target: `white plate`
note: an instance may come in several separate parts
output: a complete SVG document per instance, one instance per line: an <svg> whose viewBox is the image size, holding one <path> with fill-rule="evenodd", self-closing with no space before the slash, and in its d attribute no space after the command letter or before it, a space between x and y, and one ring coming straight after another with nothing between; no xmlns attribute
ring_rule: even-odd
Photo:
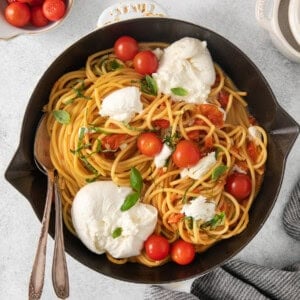
<svg viewBox="0 0 300 300"><path fill-rule="evenodd" d="M295 39L300 46L300 0L290 0L289 9L289 23L290 27Z"/></svg>

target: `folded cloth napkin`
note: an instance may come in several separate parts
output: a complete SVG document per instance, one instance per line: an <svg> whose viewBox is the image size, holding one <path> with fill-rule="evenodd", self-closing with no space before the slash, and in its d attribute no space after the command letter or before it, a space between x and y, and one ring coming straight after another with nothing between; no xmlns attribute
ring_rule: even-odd
<svg viewBox="0 0 300 300"><path fill-rule="evenodd" d="M172 291L160 286L151 286L145 289L144 300L156 300L160 299L167 300L212 300L216 299L249 300L277 299L284 300L300 300L300 261L292 265L281 270L257 265L237 260L231 260L231 261L207 274L200 277L193 281L191 288L191 293ZM286 231L293 238L300 240L300 180L296 185L284 210L283 217L283 224Z"/></svg>

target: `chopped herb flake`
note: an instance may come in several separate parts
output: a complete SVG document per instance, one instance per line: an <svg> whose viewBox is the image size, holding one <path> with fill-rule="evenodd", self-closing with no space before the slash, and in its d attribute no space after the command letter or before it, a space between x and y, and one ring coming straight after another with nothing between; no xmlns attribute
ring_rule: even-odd
<svg viewBox="0 0 300 300"><path fill-rule="evenodd" d="M112 236L114 239L120 236L121 236L122 232L122 227L117 227L117 229L116 227L112 233Z"/></svg>
<svg viewBox="0 0 300 300"><path fill-rule="evenodd" d="M204 223L200 226L202 230L203 229L207 229L205 228L209 227L212 229L215 229L216 227L224 224L225 218L226 217L225 212L220 212L222 213L217 214L210 220Z"/></svg>
<svg viewBox="0 0 300 300"><path fill-rule="evenodd" d="M54 112L53 110L53 115L58 122L62 124L65 124L66 125L70 123L70 115L67 111L63 110L55 110Z"/></svg>
<svg viewBox="0 0 300 300"><path fill-rule="evenodd" d="M221 175L222 175L227 171L228 167L225 165L222 164L213 169L211 179L212 177L213 182L214 181L218 180Z"/></svg>
<svg viewBox="0 0 300 300"><path fill-rule="evenodd" d="M181 87L173 87L175 88L171 88L171 92L175 95L180 96L184 96L188 95L188 91L185 89Z"/></svg>
<svg viewBox="0 0 300 300"><path fill-rule="evenodd" d="M156 81L150 75L146 75L141 81L141 88L142 92L146 93L147 94L153 95L157 95L158 90Z"/></svg>

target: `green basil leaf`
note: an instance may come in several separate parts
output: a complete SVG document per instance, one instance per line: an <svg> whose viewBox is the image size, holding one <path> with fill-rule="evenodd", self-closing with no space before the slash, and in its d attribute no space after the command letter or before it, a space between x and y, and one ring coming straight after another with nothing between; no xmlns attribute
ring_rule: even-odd
<svg viewBox="0 0 300 300"><path fill-rule="evenodd" d="M67 111L63 110L55 110L54 112L53 110L53 115L56 120L60 123L65 125L70 123L70 115Z"/></svg>
<svg viewBox="0 0 300 300"><path fill-rule="evenodd" d="M123 67L123 65L118 62L118 61L114 59L114 60L109 61L107 65L107 70L109 71L113 71L117 69L119 69Z"/></svg>
<svg viewBox="0 0 300 300"><path fill-rule="evenodd" d="M123 212L128 210L135 205L138 200L140 195L136 192L134 192L130 194L126 196L126 197L120 209Z"/></svg>
<svg viewBox="0 0 300 300"><path fill-rule="evenodd" d="M136 191L140 196L140 194L142 190L143 184L143 180L141 175L139 171L134 167L132 167L130 173L130 184L133 190Z"/></svg>
<svg viewBox="0 0 300 300"><path fill-rule="evenodd" d="M156 81L150 75L146 75L141 81L141 88L142 92L153 95L157 95L158 90Z"/></svg>
<svg viewBox="0 0 300 300"><path fill-rule="evenodd" d="M225 165L222 164L213 169L211 178L212 178L213 181L217 180L222 175L227 171L228 167Z"/></svg>
<svg viewBox="0 0 300 300"><path fill-rule="evenodd" d="M116 227L112 233L112 236L114 239L120 236L121 236L122 232L122 227L117 227L117 229Z"/></svg>
<svg viewBox="0 0 300 300"><path fill-rule="evenodd" d="M171 92L176 95L179 96L184 96L188 95L188 91L185 89L181 87L173 87L175 88L171 88Z"/></svg>
<svg viewBox="0 0 300 300"><path fill-rule="evenodd" d="M225 216L226 218L225 212L220 212L222 213L217 214L210 220L204 223L200 226L201 228L202 229L206 229L204 228L210 227L211 229L215 229L217 226L222 225L224 224Z"/></svg>

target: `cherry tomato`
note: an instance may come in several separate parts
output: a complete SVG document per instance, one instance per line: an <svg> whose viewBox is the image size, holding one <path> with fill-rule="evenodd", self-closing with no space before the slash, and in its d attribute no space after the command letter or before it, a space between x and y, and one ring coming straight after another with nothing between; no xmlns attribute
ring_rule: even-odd
<svg viewBox="0 0 300 300"><path fill-rule="evenodd" d="M51 21L56 21L60 19L64 16L66 10L66 6L63 0L46 0L43 4L43 12L46 18Z"/></svg>
<svg viewBox="0 0 300 300"><path fill-rule="evenodd" d="M145 132L147 133L143 133L138 137L137 142L137 146L140 152L145 155L148 156L152 157L158 154L162 149L163 145L162 141L155 133L151 132Z"/></svg>
<svg viewBox="0 0 300 300"><path fill-rule="evenodd" d="M13 26L22 27L28 24L30 20L30 10L27 4L17 2L13 2L8 5L5 10L5 17L8 22Z"/></svg>
<svg viewBox="0 0 300 300"><path fill-rule="evenodd" d="M16 0L17 2L26 3L31 6L33 6L42 5L44 1L45 0Z"/></svg>
<svg viewBox="0 0 300 300"><path fill-rule="evenodd" d="M170 245L167 239L162 236L154 234L153 234L145 241L144 246L145 250L148 257L154 260L161 260L167 257L169 253L170 247Z"/></svg>
<svg viewBox="0 0 300 300"><path fill-rule="evenodd" d="M199 110L201 114L208 118L212 123L218 127L219 127L223 126L224 122L223 116L224 117L223 113L219 110L217 106L210 104L202 104L198 106L198 110Z"/></svg>
<svg viewBox="0 0 300 300"><path fill-rule="evenodd" d="M233 196L238 200L242 200L249 196L251 192L252 186L251 180L249 176L245 174L241 173L233 172L227 179L225 187L225 190Z"/></svg>
<svg viewBox="0 0 300 300"><path fill-rule="evenodd" d="M153 127L161 129L165 129L170 127L170 122L168 120L162 119L158 119L153 121L152 122Z"/></svg>
<svg viewBox="0 0 300 300"><path fill-rule="evenodd" d="M181 265L186 265L192 262L195 256L195 250L194 245L183 240L178 240L172 244L171 249L171 257L173 261Z"/></svg>
<svg viewBox="0 0 300 300"><path fill-rule="evenodd" d="M129 36L121 36L121 37L117 39L114 45L114 51L116 56L123 61L132 60L138 52L138 45L137 41L133 38Z"/></svg>
<svg viewBox="0 0 300 300"><path fill-rule="evenodd" d="M197 164L201 157L201 155L200 151L198 147L194 142L187 140L181 140L177 145L175 150L172 155L173 162L174 162L177 167L181 168L190 167L196 164Z"/></svg>
<svg viewBox="0 0 300 300"><path fill-rule="evenodd" d="M227 107L229 99L229 93L227 91L221 90L218 95L218 100L221 105L221 107L225 109Z"/></svg>
<svg viewBox="0 0 300 300"><path fill-rule="evenodd" d="M31 21L32 25L36 26L37 27L42 27L48 24L49 22L49 21L45 16L43 12L42 6L41 5L39 6L35 6L31 8Z"/></svg>
<svg viewBox="0 0 300 300"><path fill-rule="evenodd" d="M103 138L102 140L102 144L105 149L112 150L117 150L121 144L125 141L128 136L127 134L111 134L113 135L108 135Z"/></svg>
<svg viewBox="0 0 300 300"><path fill-rule="evenodd" d="M143 75L150 74L154 73L157 69L158 67L158 61L155 55L152 51L146 50L148 51L142 51L137 54L136 55L134 58L133 64L136 71L141 74Z"/></svg>

